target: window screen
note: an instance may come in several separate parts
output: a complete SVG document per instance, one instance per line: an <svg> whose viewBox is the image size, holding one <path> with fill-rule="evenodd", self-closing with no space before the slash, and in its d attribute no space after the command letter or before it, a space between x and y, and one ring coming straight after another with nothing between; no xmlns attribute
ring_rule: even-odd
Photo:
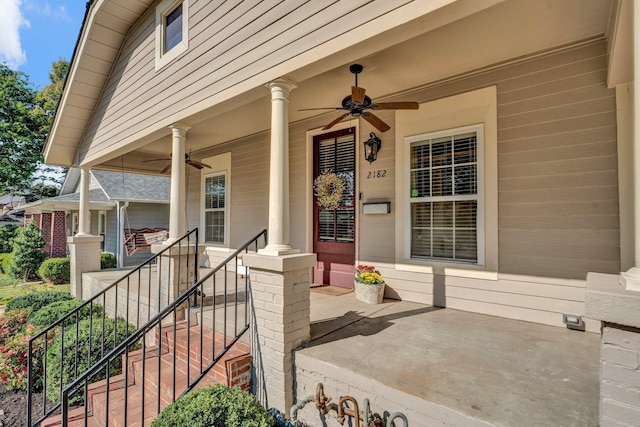
<svg viewBox="0 0 640 427"><path fill-rule="evenodd" d="M224 174L206 177L204 193L205 201L205 242L224 244L225 236L226 202L226 180Z"/></svg>
<svg viewBox="0 0 640 427"><path fill-rule="evenodd" d="M450 261L478 262L478 144L476 131L435 138L427 138L409 144L410 170L411 258L420 258Z"/></svg>

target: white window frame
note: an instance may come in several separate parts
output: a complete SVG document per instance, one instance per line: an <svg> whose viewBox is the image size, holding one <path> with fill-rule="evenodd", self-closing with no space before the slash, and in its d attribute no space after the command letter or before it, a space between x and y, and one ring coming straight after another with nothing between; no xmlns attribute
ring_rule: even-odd
<svg viewBox="0 0 640 427"><path fill-rule="evenodd" d="M105 249L107 221L106 215L106 210L100 210L98 214L98 236L103 236L103 238L101 242L101 251L104 251Z"/></svg>
<svg viewBox="0 0 640 427"><path fill-rule="evenodd" d="M211 169L203 169L201 177L201 202L200 229L203 230L202 235L203 242L208 246L223 247L229 247L231 208L231 152L222 154L202 159L202 162L211 166ZM207 178L221 175L225 175L225 190L224 243L206 241L206 223L205 184Z"/></svg>
<svg viewBox="0 0 640 427"><path fill-rule="evenodd" d="M484 215L484 124L478 124L472 125L406 137L404 141L404 158L407 159L404 182L405 190L405 244L404 251L406 259L421 261L443 263L477 265L485 265L485 257L484 250L485 244ZM457 135L475 132L477 148L477 193L472 195L431 196L427 197L411 197L410 191L411 181L410 175L411 153L411 145L416 142ZM457 200L477 200L476 227L477 261L456 260L434 257L413 257L411 251L412 229L411 205L415 203L446 201L454 201Z"/></svg>
<svg viewBox="0 0 640 427"><path fill-rule="evenodd" d="M156 8L155 54L155 68L157 72L188 49L188 28L189 0L163 0ZM166 29L166 17L180 5L182 3L182 40L175 46L168 51L164 52Z"/></svg>

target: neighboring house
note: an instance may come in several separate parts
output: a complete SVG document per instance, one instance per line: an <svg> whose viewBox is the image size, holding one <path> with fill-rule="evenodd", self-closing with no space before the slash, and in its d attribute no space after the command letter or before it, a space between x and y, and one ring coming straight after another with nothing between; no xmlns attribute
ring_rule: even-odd
<svg viewBox="0 0 640 427"><path fill-rule="evenodd" d="M148 258L151 254L148 248L127 253L123 246L123 241L133 231L145 228L168 228L170 182L168 178L148 175L92 170L89 187L90 231L93 235L102 236L100 251L113 253L119 261L119 265L135 265ZM80 169L71 168L68 172L59 196L43 199L19 206L18 209L25 212L25 224L34 220L42 230L46 245L45 250L53 257L66 257L68 252L67 238L78 233L80 193L79 187Z"/></svg>
<svg viewBox="0 0 640 427"><path fill-rule="evenodd" d="M24 203L24 196L16 196L7 194L0 196L0 211L6 211L11 210L17 206L21 203Z"/></svg>
<svg viewBox="0 0 640 427"><path fill-rule="evenodd" d="M388 297L563 327L563 313L584 316L588 273L608 273L617 283L621 272L629 290L640 283L636 276L639 245L633 224L640 224L640 210L631 188L640 186L640 166L630 153L640 147L636 110L640 96L633 92L633 17L630 0L573 0L315 1L259 2L187 0L92 0L44 153L47 164L162 174L166 165L152 160L172 154L171 241L197 225L211 258L233 250L265 227L269 229L269 244L261 255L278 258L301 252L317 254L314 282L349 287L357 263L375 264L386 278ZM319 206L313 183L324 170L337 171L346 185L337 210ZM416 101L418 110L396 109L390 103L375 109L346 111L339 108L346 95L361 105ZM373 131L382 142L375 163L365 157L363 146ZM198 170L184 166L184 157L212 166ZM348 66L358 63L365 67L357 77L357 90ZM600 321L586 318L586 331L600 331Z"/></svg>

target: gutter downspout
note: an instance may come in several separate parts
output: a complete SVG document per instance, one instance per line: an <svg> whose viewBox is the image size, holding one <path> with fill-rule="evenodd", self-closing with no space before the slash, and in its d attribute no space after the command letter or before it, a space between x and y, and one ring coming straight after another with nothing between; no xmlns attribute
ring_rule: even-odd
<svg viewBox="0 0 640 427"><path fill-rule="evenodd" d="M118 201L116 202L118 221L118 236L117 257L117 267L121 269L124 265L124 232L125 210L130 205L128 201L123 202L122 206L120 206L120 202Z"/></svg>

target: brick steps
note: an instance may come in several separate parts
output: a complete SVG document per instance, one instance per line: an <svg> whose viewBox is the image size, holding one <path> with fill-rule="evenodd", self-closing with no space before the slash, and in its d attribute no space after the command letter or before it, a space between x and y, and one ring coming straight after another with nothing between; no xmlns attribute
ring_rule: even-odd
<svg viewBox="0 0 640 427"><path fill-rule="evenodd" d="M88 412L87 425L101 427L107 425L117 427L139 427L148 426L162 409L174 400L174 386L176 400L187 387L187 366L190 381L194 381L200 373L200 340L202 335L202 368L205 369L223 349L224 336L196 325L189 327L186 321L176 323L175 334L173 325L163 326L156 331L156 342L160 342L160 347L147 347L143 355L142 349L130 352L127 358L123 355L123 364L127 370L126 384L124 373L111 377L108 384L105 379L90 385L88 395ZM250 374L250 363L249 348L238 341L214 366L200 381L195 388L200 388L219 383L236 386L246 390L249 388ZM74 408L70 413L68 425L72 427L85 425L84 407ZM61 416L54 416L44 421L42 427L61 426ZM127 395L127 416L125 421L125 391ZM109 402L107 411L107 385L109 390ZM142 417L142 405L144 397L144 421ZM226 337L227 344L231 343L231 338Z"/></svg>

